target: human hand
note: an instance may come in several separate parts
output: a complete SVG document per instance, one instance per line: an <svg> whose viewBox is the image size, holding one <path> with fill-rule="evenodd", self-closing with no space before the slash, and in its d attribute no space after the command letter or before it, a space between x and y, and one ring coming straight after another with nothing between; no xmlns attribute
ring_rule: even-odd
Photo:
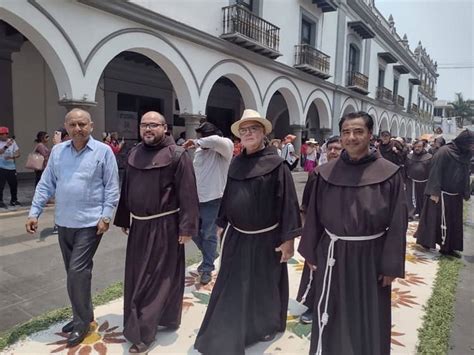
<svg viewBox="0 0 474 355"><path fill-rule="evenodd" d="M103 234L108 231L109 227L109 223L103 222L105 221L101 218L98 223L97 226L97 233L95 234L99 235Z"/></svg>
<svg viewBox="0 0 474 355"><path fill-rule="evenodd" d="M191 236L179 236L178 242L180 243L178 244L185 244L189 242L192 238Z"/></svg>
<svg viewBox="0 0 474 355"><path fill-rule="evenodd" d="M378 277L379 282L382 282L382 287L385 287L391 285L391 283L397 278L395 277L379 275L379 279Z"/></svg>
<svg viewBox="0 0 474 355"><path fill-rule="evenodd" d="M290 240L283 243L277 248L275 250L276 252L280 252L282 253L280 263L283 263L288 261L294 254L294 240Z"/></svg>
<svg viewBox="0 0 474 355"><path fill-rule="evenodd" d="M122 227L121 229L124 234L128 235L129 233L129 228Z"/></svg>
<svg viewBox="0 0 474 355"><path fill-rule="evenodd" d="M187 139L183 145L183 148L188 149L192 149L196 147L196 146L193 139L188 139L188 141Z"/></svg>
<svg viewBox="0 0 474 355"><path fill-rule="evenodd" d="M316 265L314 265L310 263L307 261L306 262L306 263L310 269L311 270L315 271L317 269Z"/></svg>
<svg viewBox="0 0 474 355"><path fill-rule="evenodd" d="M433 202L438 203L439 201L439 196L431 195L430 198Z"/></svg>
<svg viewBox="0 0 474 355"><path fill-rule="evenodd" d="M26 222L25 226L28 233L33 234L37 231L38 225L38 219L33 217L29 217Z"/></svg>

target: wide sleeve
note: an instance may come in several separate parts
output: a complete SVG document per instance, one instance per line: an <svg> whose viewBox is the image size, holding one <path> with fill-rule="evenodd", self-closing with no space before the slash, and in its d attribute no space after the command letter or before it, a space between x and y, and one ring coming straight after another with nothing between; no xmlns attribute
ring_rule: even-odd
<svg viewBox="0 0 474 355"><path fill-rule="evenodd" d="M228 219L226 213L226 205L229 198L228 187L231 182L230 183L229 178L228 176L226 186L224 190L223 197L222 197L217 217L215 222L217 226L218 226L222 228L226 228L228 223Z"/></svg>
<svg viewBox="0 0 474 355"><path fill-rule="evenodd" d="M309 264L316 265L316 250L319 242L324 232L324 227L320 220L318 212L318 187L320 183L320 176L316 173L315 173L313 182L309 185L309 204L308 202L305 218L305 222L301 240L299 246L298 251L305 259Z"/></svg>
<svg viewBox="0 0 474 355"><path fill-rule="evenodd" d="M404 184L401 172L398 172L392 179L392 183L390 195L390 220L383 247L381 262L380 275L404 278L405 274L406 233L408 225L408 210L405 191Z"/></svg>
<svg viewBox="0 0 474 355"><path fill-rule="evenodd" d="M301 213L306 213L309 203L311 195L312 187L316 179L316 175L314 171L312 171L309 175L306 183L304 189L302 197L302 202L300 208Z"/></svg>
<svg viewBox="0 0 474 355"><path fill-rule="evenodd" d="M128 164L124 171L121 190L120 197L114 220L114 225L124 228L130 228L130 212L128 204L128 182L129 168Z"/></svg>
<svg viewBox="0 0 474 355"><path fill-rule="evenodd" d="M192 162L187 152L181 154L176 170L175 175L176 192L178 195L179 209L179 236L194 236L198 234L199 224L199 203L195 175Z"/></svg>
<svg viewBox="0 0 474 355"><path fill-rule="evenodd" d="M281 242L284 242L293 239L298 236L300 236L302 231L301 226L301 220L299 210L299 206L295 186L290 170L286 164L281 164L279 168L279 178L280 210L280 214L279 229L281 233Z"/></svg>
<svg viewBox="0 0 474 355"><path fill-rule="evenodd" d="M428 181L425 190L425 194L429 195L440 196L441 194L441 188L443 169L444 162L447 156L444 151L439 151L433 156Z"/></svg>

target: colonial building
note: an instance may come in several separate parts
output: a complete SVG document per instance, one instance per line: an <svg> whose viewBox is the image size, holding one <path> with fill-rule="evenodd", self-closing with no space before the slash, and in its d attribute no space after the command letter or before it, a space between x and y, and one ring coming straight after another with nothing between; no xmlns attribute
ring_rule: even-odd
<svg viewBox="0 0 474 355"><path fill-rule="evenodd" d="M391 16L387 21L370 0L157 0L153 1L137 0L17 0L0 2L0 123L11 128L24 152L32 148L36 132L40 130L51 132L61 126L66 110L74 106L87 107L93 115L97 138L104 131L118 131L130 145L138 139L138 120L143 111L156 110L164 114L175 135L184 130L189 138L204 117L216 124L229 136L231 123L239 118L244 107L255 109L270 119L275 127L273 135L280 138L290 132L298 135L297 145L305 138L323 139L338 131L337 123L342 115L350 111L365 110L375 116L376 132L389 129L393 135L413 138L432 129L431 121L437 74L435 65L420 45L412 52L406 36L400 37Z"/></svg>

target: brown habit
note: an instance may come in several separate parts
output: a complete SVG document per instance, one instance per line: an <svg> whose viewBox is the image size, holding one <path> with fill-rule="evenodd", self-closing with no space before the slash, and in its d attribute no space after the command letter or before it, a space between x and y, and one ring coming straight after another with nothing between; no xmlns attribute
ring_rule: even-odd
<svg viewBox="0 0 474 355"><path fill-rule="evenodd" d="M191 160L183 148L176 146L171 138L166 136L158 146L152 147L140 144L131 151L128 159L122 187L121 196L114 223L120 227L130 228L126 256L124 296L124 336L135 345L141 342L148 345L154 340L158 325L174 328L180 326L185 269L184 246L178 243L178 236L191 236L197 234L199 211L195 177ZM155 215L180 208L179 212L163 217L147 220L133 219L130 227L130 212L139 217Z"/></svg>
<svg viewBox="0 0 474 355"><path fill-rule="evenodd" d="M450 143L441 147L433 158L432 166L425 192L425 203L421 215L419 224L415 236L417 239L417 243L425 247L434 248L436 243L441 246L441 250L447 252L455 250L463 251L463 198L467 200L470 196L469 177L469 163L471 158L471 154L469 150L469 144L474 144L474 133L471 131L465 131L459 135L467 132L467 144L455 144L460 141L456 138L453 143ZM446 237L444 245L442 241L441 222L441 201L435 203L430 199L430 195L441 196L441 191L457 195L444 195L446 226Z"/></svg>
<svg viewBox="0 0 474 355"><path fill-rule="evenodd" d="M408 200L409 212L410 216L421 213L424 201L424 192L431 167L432 155L423 150L421 154L412 153L407 156L406 163L407 182ZM414 194L413 191L413 186L414 188Z"/></svg>
<svg viewBox="0 0 474 355"><path fill-rule="evenodd" d="M368 236L386 231L383 236L373 240L359 241L338 240L334 246L334 256L336 260L332 272L332 283L328 300L328 321L322 336L322 354L346 354L377 355L390 353L391 310L391 286L382 287L378 279L379 275L398 277L404 277L404 270L407 221L407 209L403 178L397 166L382 158L378 152L371 150L368 156L356 162L350 160L346 152L342 153L340 158L319 167L312 190L299 251L308 262L317 266L314 283L316 295L314 309L310 354L315 354L319 336L318 305L321 295L330 239L325 229L339 236Z"/></svg>

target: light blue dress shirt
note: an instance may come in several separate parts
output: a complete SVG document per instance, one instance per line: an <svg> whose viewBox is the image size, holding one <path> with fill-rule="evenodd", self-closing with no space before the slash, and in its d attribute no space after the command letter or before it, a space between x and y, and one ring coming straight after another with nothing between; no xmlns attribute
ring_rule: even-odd
<svg viewBox="0 0 474 355"><path fill-rule="evenodd" d="M53 147L48 163L37 186L30 211L29 216L38 218L47 202L54 195L55 197L55 223L60 226L71 228L82 228L96 226L102 217L112 218L119 199L119 186L118 169L115 157L110 147L90 137L87 144L81 151L77 151L69 140Z"/></svg>

